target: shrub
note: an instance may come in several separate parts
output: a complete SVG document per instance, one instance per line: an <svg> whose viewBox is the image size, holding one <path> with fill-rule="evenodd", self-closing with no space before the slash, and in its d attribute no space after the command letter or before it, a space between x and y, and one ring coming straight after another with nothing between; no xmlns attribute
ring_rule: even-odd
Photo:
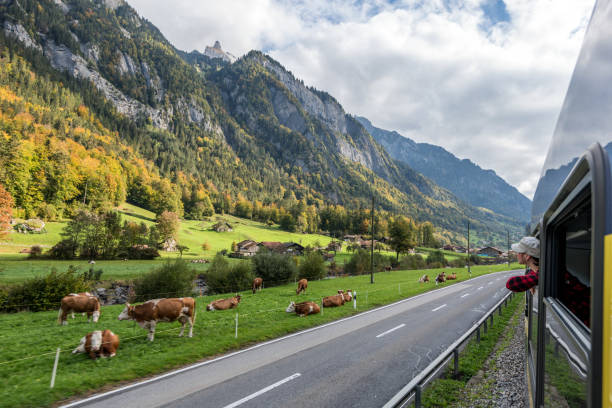
<svg viewBox="0 0 612 408"><path fill-rule="evenodd" d="M24 310L28 310L33 312L45 310L57 309L62 298L70 293L83 292L89 290L89 285L83 274L79 274L75 268L71 266L66 272L58 273L54 267L48 275L41 277L35 277L15 286L9 288L2 305L0 305L0 310L8 312L14 312Z"/></svg>
<svg viewBox="0 0 612 408"><path fill-rule="evenodd" d="M202 250L206 251L210 250L210 243L209 245L208 241L204 241L206 242L203 242L201 246Z"/></svg>
<svg viewBox="0 0 612 408"><path fill-rule="evenodd" d="M354 275L360 275L366 273L370 273L371 267L370 252L359 248L352 256L345 266L344 271L349 274ZM388 257L378 253L374 253L374 270L379 271L384 270L385 267L392 265Z"/></svg>
<svg viewBox="0 0 612 408"><path fill-rule="evenodd" d="M438 250L434 250L436 251L431 251L427 257L427 264L430 265L435 264L442 265L442 266L446 265L446 260L442 251Z"/></svg>
<svg viewBox="0 0 612 408"><path fill-rule="evenodd" d="M299 278L305 278L311 280L321 279L326 276L326 270L324 261L322 256L318 252L314 251L306 254L303 259L299 267Z"/></svg>
<svg viewBox="0 0 612 408"><path fill-rule="evenodd" d="M99 282L103 273L103 269L94 270L92 266L90 269L84 272L83 271L83 276L86 281L90 281Z"/></svg>
<svg viewBox="0 0 612 408"><path fill-rule="evenodd" d="M138 278L134 284L134 301L143 301L155 298L190 296L193 292L193 282L197 273L194 269L189 267L187 263L181 259L178 259L173 262L169 261L165 262L161 267L154 269Z"/></svg>
<svg viewBox="0 0 612 408"><path fill-rule="evenodd" d="M35 258L40 257L42 253L42 249L41 246L37 245L35 245L30 248L29 258Z"/></svg>
<svg viewBox="0 0 612 408"><path fill-rule="evenodd" d="M43 220L48 222L51 221L56 221L58 216L58 213L55 206L52 204L42 203L44 204L41 204L37 211L38 216L43 219Z"/></svg>
<svg viewBox="0 0 612 408"><path fill-rule="evenodd" d="M252 259L254 272L256 276L261 277L266 282L266 286L270 286L277 284L285 283L293 279L297 273L296 265L290 256L263 250L260 250Z"/></svg>
<svg viewBox="0 0 612 408"><path fill-rule="evenodd" d="M77 244L70 240L66 239L61 241L56 244L50 249L48 253L49 257L56 259L74 259L77 248Z"/></svg>
<svg viewBox="0 0 612 408"><path fill-rule="evenodd" d="M456 258L450 261L449 264L452 267L457 267L462 268L467 265L467 261L466 258L462 257L458 258Z"/></svg>
<svg viewBox="0 0 612 408"><path fill-rule="evenodd" d="M408 255L403 257L400 262L400 269L416 270L417 269L426 269L426 263L422 256L418 254L413 255Z"/></svg>
<svg viewBox="0 0 612 408"><path fill-rule="evenodd" d="M211 293L218 293L237 292L250 287L253 279L252 268L251 263L242 261L241 262L229 263L227 259L218 253L213 260L210 267L205 275L205 281Z"/></svg>
<svg viewBox="0 0 612 408"><path fill-rule="evenodd" d="M159 252L157 248L144 245L134 245L134 246L127 248L127 258L132 259L146 259L150 260L160 256Z"/></svg>

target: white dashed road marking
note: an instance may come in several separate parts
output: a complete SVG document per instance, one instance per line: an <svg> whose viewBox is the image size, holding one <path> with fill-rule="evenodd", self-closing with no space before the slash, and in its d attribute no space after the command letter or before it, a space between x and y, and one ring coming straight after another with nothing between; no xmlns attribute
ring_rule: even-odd
<svg viewBox="0 0 612 408"><path fill-rule="evenodd" d="M489 282L488 285L494 284L493 283L493 282Z"/></svg>
<svg viewBox="0 0 612 408"><path fill-rule="evenodd" d="M483 289L483 287L485 286L482 286L477 289L479 290Z"/></svg>
<svg viewBox="0 0 612 408"><path fill-rule="evenodd" d="M470 293L467 293L461 296L461 298L463 298L470 295L468 294Z"/></svg>
<svg viewBox="0 0 612 408"><path fill-rule="evenodd" d="M375 337L378 338L385 336L385 335L390 333L405 326L405 324L401 324L380 334Z"/></svg>
<svg viewBox="0 0 612 408"><path fill-rule="evenodd" d="M443 308L448 305L444 304L432 310L432 312L434 312Z"/></svg>
<svg viewBox="0 0 612 408"><path fill-rule="evenodd" d="M296 373L286 378L277 382L250 395L224 407L225 408L233 408L238 406L250 400L283 384L301 376L301 373Z"/></svg>

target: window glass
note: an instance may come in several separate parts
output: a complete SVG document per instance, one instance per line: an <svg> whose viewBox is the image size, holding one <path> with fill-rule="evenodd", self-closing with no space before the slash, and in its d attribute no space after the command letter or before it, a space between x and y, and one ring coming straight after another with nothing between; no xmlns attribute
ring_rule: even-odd
<svg viewBox="0 0 612 408"><path fill-rule="evenodd" d="M591 244L591 207L589 199L575 210L571 212L557 228L555 232L557 247L556 272L556 285L555 296L571 313L575 317L587 327L590 327L590 266Z"/></svg>

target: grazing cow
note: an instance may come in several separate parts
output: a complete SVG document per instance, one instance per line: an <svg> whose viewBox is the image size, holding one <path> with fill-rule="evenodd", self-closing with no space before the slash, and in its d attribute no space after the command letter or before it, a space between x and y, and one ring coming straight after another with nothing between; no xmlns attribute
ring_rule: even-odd
<svg viewBox="0 0 612 408"><path fill-rule="evenodd" d="M219 299L212 302L207 305L207 311L221 310L225 310L237 307L242 297L238 294L232 298L224 299Z"/></svg>
<svg viewBox="0 0 612 408"><path fill-rule="evenodd" d="M453 273L446 276L446 280L456 280L457 278L456 274L454 273Z"/></svg>
<svg viewBox="0 0 612 408"><path fill-rule="evenodd" d="M194 299L189 296L184 298L166 298L150 300L140 305L131 305L127 302L124 309L118 317L118 320L135 320L141 327L149 330L148 339L153 342L157 322L173 322L178 320L182 325L179 337L183 336L185 326L186 322L190 324L189 337L193 337L193 327L195 320L196 303Z"/></svg>
<svg viewBox="0 0 612 408"><path fill-rule="evenodd" d="M438 283L444 283L446 281L446 277L444 272L438 274L436 278L435 277L436 285L438 285Z"/></svg>
<svg viewBox="0 0 612 408"><path fill-rule="evenodd" d="M343 295L344 301L346 302L350 302L352 299L352 292L351 290L347 290L345 291L339 290L338 293Z"/></svg>
<svg viewBox="0 0 612 408"><path fill-rule="evenodd" d="M98 331L100 330L89 333L81 339L79 346L72 351L72 354L81 353L87 353L91 359L96 359L99 357L112 357L116 355L116 352L119 345L119 336L115 334L110 330Z"/></svg>
<svg viewBox="0 0 612 408"><path fill-rule="evenodd" d="M300 292L304 292L305 293L306 288L307 290L308 283L307 279L300 279L298 282L298 286L296 290L296 294L300 295Z"/></svg>
<svg viewBox="0 0 612 408"><path fill-rule="evenodd" d="M262 290L263 283L263 279L261 278L255 278L253 282L252 288L253 294L256 293L257 290Z"/></svg>
<svg viewBox="0 0 612 408"><path fill-rule="evenodd" d="M392 270L392 267L390 266L385 266L385 271L389 271L388 272Z"/></svg>
<svg viewBox="0 0 612 408"><path fill-rule="evenodd" d="M82 313L87 313L88 321L92 318L93 322L97 322L100 315L100 304L99 300L88 292L81 293L72 293L62 298L58 316L58 324L67 325L67 317L69 313L75 314L73 312Z"/></svg>
<svg viewBox="0 0 612 408"><path fill-rule="evenodd" d="M342 291L338 291L341 292L337 295L329 296L325 297L322 299L322 303L324 307L335 307L344 305L345 301Z"/></svg>
<svg viewBox="0 0 612 408"><path fill-rule="evenodd" d="M427 274L423 275L419 280L419 283L425 283L429 282L429 278Z"/></svg>
<svg viewBox="0 0 612 408"><path fill-rule="evenodd" d="M310 301L303 302L295 304L292 300L286 310L287 313L290 313L294 312L301 317L306 316L310 314L315 314L320 312L320 308L318 304L314 302Z"/></svg>

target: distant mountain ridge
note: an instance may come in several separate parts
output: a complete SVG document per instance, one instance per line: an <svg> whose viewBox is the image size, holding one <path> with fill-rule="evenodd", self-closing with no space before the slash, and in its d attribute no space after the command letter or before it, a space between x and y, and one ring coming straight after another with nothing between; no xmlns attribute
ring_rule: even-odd
<svg viewBox="0 0 612 408"><path fill-rule="evenodd" d="M0 25L6 46L31 62L35 73L46 75L56 83L65 82L80 95L90 111L98 116L105 127L167 178L186 213L202 212L196 208L208 195L216 211L232 211L232 203L260 203L301 209L296 219L304 218L303 207L322 208L337 204L353 209L367 209L373 195L378 208L410 217L419 222L432 221L440 235L453 242L462 240L468 219L485 242L503 239L506 229L521 230L515 218L472 206L401 161L393 159L372 135L329 94L307 86L278 62L258 51L252 51L232 63L221 58L213 58L196 51L186 53L173 47L155 26L141 17L123 0L7 0L0 3ZM138 182L128 184L127 198L141 196Z"/></svg>
<svg viewBox="0 0 612 408"><path fill-rule="evenodd" d="M485 170L468 159L460 159L440 146L424 143L418 143L394 131L390 131L375 127L369 120L363 117L355 117L368 131L389 153L393 158L404 163L453 193L459 198L474 206L487 208L497 213L508 216L525 223L529 220L531 201L514 187L510 185L492 170Z"/></svg>

